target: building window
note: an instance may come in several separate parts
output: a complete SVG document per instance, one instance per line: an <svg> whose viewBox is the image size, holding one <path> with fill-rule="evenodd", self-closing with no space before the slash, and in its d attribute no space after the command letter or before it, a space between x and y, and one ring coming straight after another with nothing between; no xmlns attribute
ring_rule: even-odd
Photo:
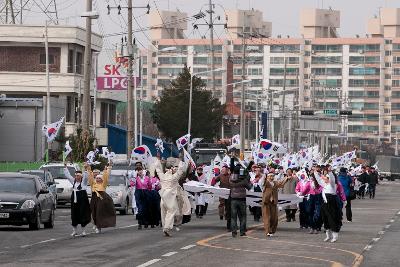
<svg viewBox="0 0 400 267"><path fill-rule="evenodd" d="M390 97L385 97L385 102L390 102Z"/></svg>
<svg viewBox="0 0 400 267"><path fill-rule="evenodd" d="M392 54L392 52L390 50L386 50L385 52L385 56L391 56Z"/></svg>
<svg viewBox="0 0 400 267"><path fill-rule="evenodd" d="M391 75L389 74L385 74L385 79L391 79Z"/></svg>
<svg viewBox="0 0 400 267"><path fill-rule="evenodd" d="M67 72L70 73L74 73L74 50L72 50L70 49L68 53L68 63Z"/></svg>
<svg viewBox="0 0 400 267"><path fill-rule="evenodd" d="M391 86L389 86L385 85L384 88L384 90L389 91L391 90Z"/></svg>
<svg viewBox="0 0 400 267"><path fill-rule="evenodd" d="M116 122L116 105L114 104L109 104L108 115L109 115L108 118L108 123L111 124L115 124Z"/></svg>
<svg viewBox="0 0 400 267"><path fill-rule="evenodd" d="M391 112L391 110L386 108L384 110L385 115L386 114L387 114Z"/></svg>
<svg viewBox="0 0 400 267"><path fill-rule="evenodd" d="M81 52L77 52L76 55L75 69L76 73L81 74L83 74L83 67L82 69L83 59L82 54Z"/></svg>
<svg viewBox="0 0 400 267"><path fill-rule="evenodd" d="M46 54L40 54L40 64L45 65L46 63ZM49 59L49 65L50 65L54 64L55 60L55 56L51 54L48 55Z"/></svg>

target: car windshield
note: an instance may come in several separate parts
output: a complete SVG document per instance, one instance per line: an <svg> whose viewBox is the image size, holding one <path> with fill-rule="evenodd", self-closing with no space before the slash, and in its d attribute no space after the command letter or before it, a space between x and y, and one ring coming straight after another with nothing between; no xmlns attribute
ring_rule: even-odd
<svg viewBox="0 0 400 267"><path fill-rule="evenodd" d="M109 180L109 186L117 186L121 185L125 186L125 179L123 175L110 175Z"/></svg>
<svg viewBox="0 0 400 267"><path fill-rule="evenodd" d="M48 166L43 168L43 169L47 169L52 175L54 178L55 179L66 179L66 177L64 175L64 167L60 166ZM75 168L73 167L67 167L71 175L74 175L75 171Z"/></svg>
<svg viewBox="0 0 400 267"><path fill-rule="evenodd" d="M45 174L44 172L36 171L22 171L21 173L33 175L40 177L42 181L45 181Z"/></svg>
<svg viewBox="0 0 400 267"><path fill-rule="evenodd" d="M30 178L8 177L6 178L0 178L0 192L24 193L36 194L36 189L35 180L31 178Z"/></svg>

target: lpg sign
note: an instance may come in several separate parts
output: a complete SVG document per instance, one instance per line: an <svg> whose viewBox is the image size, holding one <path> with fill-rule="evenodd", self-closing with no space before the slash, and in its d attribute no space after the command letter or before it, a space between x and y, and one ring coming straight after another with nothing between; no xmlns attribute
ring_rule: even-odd
<svg viewBox="0 0 400 267"><path fill-rule="evenodd" d="M98 76L96 80L97 84L97 90L126 90L128 86L128 80L126 76L120 73L125 71L121 67L121 65L105 65L104 70L103 76L99 77ZM138 77L132 77L132 82L136 81L137 86L140 80Z"/></svg>

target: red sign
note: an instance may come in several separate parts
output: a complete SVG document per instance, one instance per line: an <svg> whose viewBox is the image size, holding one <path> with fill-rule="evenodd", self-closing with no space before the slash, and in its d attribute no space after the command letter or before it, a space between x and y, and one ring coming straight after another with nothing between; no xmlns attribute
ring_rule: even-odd
<svg viewBox="0 0 400 267"><path fill-rule="evenodd" d="M128 84L128 80L126 76L120 74L125 74L120 71L124 69L121 66L121 65L105 65L104 70L104 76L97 77L96 81L97 83L97 90L127 90ZM132 84L135 80L136 82L136 86L138 86L140 82L140 78L138 77L132 77Z"/></svg>
<svg viewBox="0 0 400 267"><path fill-rule="evenodd" d="M127 90L128 85L128 81L127 77L115 77L106 76L102 77L97 77L97 90ZM132 84L136 79L136 86L138 86L140 82L140 78L138 78L132 77Z"/></svg>

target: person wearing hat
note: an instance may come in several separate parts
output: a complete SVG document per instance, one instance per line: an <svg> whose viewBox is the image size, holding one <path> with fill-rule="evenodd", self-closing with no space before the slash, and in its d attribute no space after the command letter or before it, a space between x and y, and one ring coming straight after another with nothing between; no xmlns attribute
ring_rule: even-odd
<svg viewBox="0 0 400 267"><path fill-rule="evenodd" d="M265 180L265 178L260 165L253 165L251 170L255 170L250 174L251 178L250 181L252 185L252 187L251 191L256 192L262 192L262 190ZM259 222L262 215L262 212L261 207L250 207L250 211L252 212L254 219L254 221Z"/></svg>
<svg viewBox="0 0 400 267"><path fill-rule="evenodd" d="M283 187L290 179L293 179L293 177L286 177L278 181L275 181L275 174L269 173L265 182L264 181L262 200L262 214L266 236L271 237L275 234L278 224L278 189Z"/></svg>
<svg viewBox="0 0 400 267"><path fill-rule="evenodd" d="M77 231L77 226L80 225L81 227L81 236L86 236L86 232L85 229L86 225L90 223L91 219L91 213L90 206L86 190L87 186L87 174L83 175L81 170L75 171L74 177L72 177L65 163L64 175L69 181L72 185L71 204L71 218L73 230L71 236L78 236Z"/></svg>
<svg viewBox="0 0 400 267"><path fill-rule="evenodd" d="M161 218L163 229L164 236L169 237L171 236L171 232L173 228L174 223L180 225L182 222L184 212L179 207L183 208L184 201L186 201L182 199L182 193L180 188L179 181L186 173L189 167L187 163L180 161L177 166L173 164L169 163L166 164L166 172L164 172L161 162L158 155L157 160L150 166L151 168L150 170L151 176L154 176L156 171L160 181L160 188L159 192L161 199L160 205L161 213Z"/></svg>
<svg viewBox="0 0 400 267"><path fill-rule="evenodd" d="M87 165L87 169L89 180L89 184L91 187L92 193L90 205L94 224L96 226L95 231L97 233L101 233L101 229L109 227L115 227L116 223L116 214L114 204L112 199L106 192L106 188L108 185L108 180L111 170L111 166L106 166L103 174L99 174L94 177L94 172L91 171L90 166Z"/></svg>

